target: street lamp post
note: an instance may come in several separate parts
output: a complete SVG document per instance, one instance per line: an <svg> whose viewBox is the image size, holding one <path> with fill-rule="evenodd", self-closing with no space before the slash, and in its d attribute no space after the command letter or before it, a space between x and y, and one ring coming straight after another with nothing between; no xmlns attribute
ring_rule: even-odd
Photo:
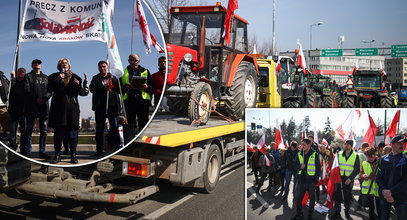
<svg viewBox="0 0 407 220"><path fill-rule="evenodd" d="M362 43L369 43L369 48L372 48L372 43L376 41L374 39L369 41L366 40L362 40ZM369 58L369 64L371 70L372 59L371 61L371 55Z"/></svg>
<svg viewBox="0 0 407 220"><path fill-rule="evenodd" d="M315 24L311 24L310 27L310 48L308 54L309 59L308 64L309 62L308 66L309 65L311 64L310 60L311 62L311 53L310 55L312 48L312 27L317 26L324 24L323 22L319 22Z"/></svg>

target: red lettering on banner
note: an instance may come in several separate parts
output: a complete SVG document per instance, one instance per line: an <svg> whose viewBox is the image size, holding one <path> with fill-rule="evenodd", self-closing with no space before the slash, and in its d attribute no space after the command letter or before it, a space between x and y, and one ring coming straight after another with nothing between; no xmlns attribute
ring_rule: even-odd
<svg viewBox="0 0 407 220"><path fill-rule="evenodd" d="M40 25L36 27L37 30L41 30L46 29L55 34L62 33L68 33L66 34L80 32L90 28L94 26L94 20L96 20L92 17L87 19L87 22L81 23L83 22L79 22L78 24L73 25L69 25L63 26L60 24L52 22L48 22L46 18L40 18Z"/></svg>

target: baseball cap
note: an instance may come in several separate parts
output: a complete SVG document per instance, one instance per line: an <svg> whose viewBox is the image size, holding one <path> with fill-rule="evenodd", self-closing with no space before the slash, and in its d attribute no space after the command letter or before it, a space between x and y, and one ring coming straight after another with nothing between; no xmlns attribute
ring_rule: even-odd
<svg viewBox="0 0 407 220"><path fill-rule="evenodd" d="M33 65L35 63L42 64L42 61L38 59L34 59L32 62Z"/></svg>
<svg viewBox="0 0 407 220"><path fill-rule="evenodd" d="M406 141L404 137L401 135L397 135L399 136L395 136L390 142L391 144L398 143L396 142L402 143Z"/></svg>

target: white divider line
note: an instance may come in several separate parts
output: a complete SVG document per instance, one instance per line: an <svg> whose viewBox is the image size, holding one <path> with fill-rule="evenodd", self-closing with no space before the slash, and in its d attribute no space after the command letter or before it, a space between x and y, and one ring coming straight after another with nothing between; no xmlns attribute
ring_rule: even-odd
<svg viewBox="0 0 407 220"><path fill-rule="evenodd" d="M147 220L151 220L156 219L167 213L169 211L173 209L187 201L192 198L198 194L189 194L184 197L171 204L166 205L155 211L145 216L140 219ZM226 170L221 170L224 172L242 165L243 164L238 164L237 166L234 166L230 167L224 169ZM237 171L232 171L223 176L222 176L218 179L221 180L233 173Z"/></svg>

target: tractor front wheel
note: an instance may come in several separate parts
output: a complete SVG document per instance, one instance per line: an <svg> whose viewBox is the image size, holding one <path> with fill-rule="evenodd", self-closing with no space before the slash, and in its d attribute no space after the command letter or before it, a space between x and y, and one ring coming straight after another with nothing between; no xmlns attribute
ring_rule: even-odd
<svg viewBox="0 0 407 220"><path fill-rule="evenodd" d="M235 74L233 82L231 87L226 89L226 94L228 97L225 101L225 112L227 116L234 120L238 120L243 118L245 112L245 108L252 108L256 106L257 93L258 89L258 77L257 77L254 65L251 63L246 61L242 61L239 66Z"/></svg>
<svg viewBox="0 0 407 220"><path fill-rule="evenodd" d="M195 86L193 91L192 91L188 109L188 115L191 122L194 121L199 121L201 125L202 124L206 124L208 122L210 115L210 111L212 107L212 99L213 101L212 89L208 83L202 82L198 82Z"/></svg>

